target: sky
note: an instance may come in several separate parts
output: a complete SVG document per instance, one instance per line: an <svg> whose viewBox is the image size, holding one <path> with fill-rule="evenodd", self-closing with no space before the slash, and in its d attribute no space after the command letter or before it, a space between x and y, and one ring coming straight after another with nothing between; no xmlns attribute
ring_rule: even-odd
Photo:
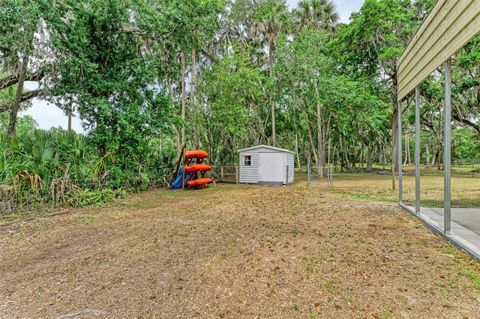
<svg viewBox="0 0 480 319"><path fill-rule="evenodd" d="M365 0L333 0L333 1L340 16L340 20L344 23L348 23L351 13L354 12L358 11L362 5L364 1ZM295 8L300 0L287 0L287 2L290 8Z"/></svg>
<svg viewBox="0 0 480 319"><path fill-rule="evenodd" d="M43 100L39 99L34 99L32 103L32 107L25 111L21 112L21 115L31 115L36 121L41 129L49 129L52 127L61 127L66 128L67 124L67 117L62 110L51 104L50 104ZM351 13L359 10L365 0L333 0L340 17L341 22L348 24ZM81 121L78 117L74 117L72 121L72 126L75 131L79 132L83 132ZM295 8L299 1L300 0L286 0L290 8ZM35 83L27 83L26 88L31 90L36 88Z"/></svg>

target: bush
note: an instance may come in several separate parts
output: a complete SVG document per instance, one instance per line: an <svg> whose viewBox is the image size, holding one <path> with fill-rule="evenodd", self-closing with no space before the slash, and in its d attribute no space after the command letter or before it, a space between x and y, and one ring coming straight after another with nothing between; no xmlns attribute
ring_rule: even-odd
<svg viewBox="0 0 480 319"><path fill-rule="evenodd" d="M77 207L82 207L95 205L99 205L111 202L116 198L125 196L127 192L121 189L113 190L109 188L99 189L94 190L86 189L79 189L68 194L65 202L70 206Z"/></svg>
<svg viewBox="0 0 480 319"><path fill-rule="evenodd" d="M6 138L5 127L0 120L0 184L14 189L14 206L23 206L35 203L52 203L56 205L70 205L78 207L109 202L116 197L121 196L126 192L145 190L163 185L165 177L171 173L176 155L172 141L167 138L160 150L160 140L152 137L144 143L140 149L133 150L131 156L127 154L119 155L115 149L109 150L100 156L92 137L74 133L69 135L65 130L56 128L47 131L37 128L36 122L27 116L19 119L17 139L11 141Z"/></svg>

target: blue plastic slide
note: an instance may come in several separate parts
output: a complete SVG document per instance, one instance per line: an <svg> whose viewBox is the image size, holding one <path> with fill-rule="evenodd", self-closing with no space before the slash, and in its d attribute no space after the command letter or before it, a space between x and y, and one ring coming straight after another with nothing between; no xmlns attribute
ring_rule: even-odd
<svg viewBox="0 0 480 319"><path fill-rule="evenodd" d="M181 182L182 180L183 171L183 167L180 167L178 173L178 174L174 181L170 184L171 189L178 189L182 188ZM184 185L188 185L188 181L190 180L190 176L187 174L186 174L184 182Z"/></svg>

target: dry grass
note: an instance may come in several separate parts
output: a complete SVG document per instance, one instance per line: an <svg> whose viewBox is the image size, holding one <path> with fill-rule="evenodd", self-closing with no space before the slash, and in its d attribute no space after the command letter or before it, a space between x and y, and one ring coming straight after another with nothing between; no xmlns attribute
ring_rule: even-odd
<svg viewBox="0 0 480 319"><path fill-rule="evenodd" d="M314 187L306 189L303 182L293 186L280 188L226 185L195 192L151 192L129 197L103 209L82 210L74 214L38 219L5 228L0 232L0 317L7 318L281 318L478 318L480 306L480 268L463 254L454 250L394 205L352 198L347 187L376 190L368 180L361 184L357 181L337 181L338 192L330 192L314 183Z"/></svg>
<svg viewBox="0 0 480 319"><path fill-rule="evenodd" d="M340 194L349 195L353 198L395 203L394 202L398 201L398 190L392 190L392 176L371 174L358 173L356 174L338 174L335 178L334 182L335 186L334 192ZM452 176L452 203L453 207L480 207L480 179L478 174L476 178L461 176ZM443 207L444 188L443 183L444 183L443 176L439 175L433 176L431 175L421 176L421 196L422 206L437 207ZM415 201L415 177L411 175L403 176L404 182L404 201L408 204L412 205Z"/></svg>

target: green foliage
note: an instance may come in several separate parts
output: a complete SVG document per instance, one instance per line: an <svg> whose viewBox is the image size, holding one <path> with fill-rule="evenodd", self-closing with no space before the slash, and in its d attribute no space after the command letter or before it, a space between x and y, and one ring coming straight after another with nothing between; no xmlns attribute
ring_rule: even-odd
<svg viewBox="0 0 480 319"><path fill-rule="evenodd" d="M256 106L266 102L262 88L268 80L262 70L251 63L245 49L236 45L233 54L219 61L212 69L205 72L202 79L203 89L209 100L210 108L205 115L209 122L208 131L209 143L211 147L211 159L227 163L235 160L235 150L246 144L249 133L248 127L251 123L261 121L256 111ZM220 140L228 141L223 148Z"/></svg>
<svg viewBox="0 0 480 319"><path fill-rule="evenodd" d="M295 12L298 20L300 29L304 28L326 30L332 31L334 30L339 19L339 15L336 11L335 6L332 0L301 0L298 4L298 8Z"/></svg>
<svg viewBox="0 0 480 319"><path fill-rule="evenodd" d="M24 54L25 49L31 47L34 35L39 20L40 12L37 2L29 0L2 0L0 3L0 36L0 60L4 67L10 69L18 63L20 54Z"/></svg>
<svg viewBox="0 0 480 319"><path fill-rule="evenodd" d="M71 206L76 207L82 207L96 205L100 205L106 203L112 202L116 198L122 197L127 193L121 189L117 190L113 190L109 188L104 188L102 189L94 190L86 189L82 189L74 191L69 194L66 199L66 203Z"/></svg>
<svg viewBox="0 0 480 319"><path fill-rule="evenodd" d="M382 98L381 92L367 79L360 79L340 73L333 61L328 55L327 44L329 40L328 34L324 34L311 30L304 30L292 41L285 38L278 50L277 77L278 82L276 86L282 90L278 93L284 100L284 105L293 104L292 110L295 114L290 128L303 136L308 136L308 125L316 119L318 124L317 104L321 106L321 126L327 134L331 144L338 145L343 142L353 146L362 144L370 148L381 147L381 143L388 137L389 118L390 114L388 106ZM355 148L351 148L352 155L359 151Z"/></svg>
<svg viewBox="0 0 480 319"><path fill-rule="evenodd" d="M461 162L472 163L476 163L480 162L480 138L477 132L470 128L458 128L453 131L453 159Z"/></svg>
<svg viewBox="0 0 480 319"><path fill-rule="evenodd" d="M95 138L78 134L69 134L65 131L60 129L52 129L48 131L36 128L36 123L29 117L22 117L18 124L18 138L9 142L5 135L5 126L0 123L0 184L13 185L18 188L17 193L18 204L27 204L37 202L48 202L72 204L76 206L82 206L92 202L102 203L118 195L117 190L135 191L163 185L165 177L169 175L175 156L172 144L167 144L160 150L160 139L152 139L142 145L142 153L134 157L120 157L116 152L100 157L96 149ZM141 157L141 161L134 162L133 159ZM102 189L110 190L104 193Z"/></svg>
<svg viewBox="0 0 480 319"><path fill-rule="evenodd" d="M92 138L102 156L109 152L114 152L122 156L135 156L141 154L150 136L156 136L171 127L171 102L164 91L157 89L150 84L155 83L155 56L145 51L142 37L137 34L144 32L130 18L137 8L127 1L109 1L105 4L94 1L89 6L76 2L59 3L57 11L61 12L68 11L72 12L68 25L63 24L62 15L52 17L56 27L54 39L58 49L66 57L59 61L59 67L63 69L60 80L61 88L59 95L72 92L77 96L78 110L87 127L91 130ZM133 157L134 162L140 160ZM134 165L134 163L124 163L128 165Z"/></svg>
<svg viewBox="0 0 480 319"><path fill-rule="evenodd" d="M342 28L338 36L332 43L332 49L340 53L338 57L343 65L347 67L349 72L358 73L371 77L381 77L383 72L393 80L396 72L396 61L406 46L411 35L418 24L418 10L412 6L410 1L396 0L366 0L360 11L352 16L352 22Z"/></svg>
<svg viewBox="0 0 480 319"><path fill-rule="evenodd" d="M171 31L175 30L175 39L183 49L200 49L214 36L218 28L218 17L223 11L225 7L225 0L201 0L181 1L162 1L160 7L160 12L162 19L167 25L167 30Z"/></svg>
<svg viewBox="0 0 480 319"><path fill-rule="evenodd" d="M257 144L270 144L295 150L297 165L305 164L309 157L319 166L331 163L352 171L358 164L371 170L374 161L388 162L392 159L391 146L396 140L394 116L398 109L396 101L396 63L413 34L434 4L435 0L366 0L359 12L353 14L349 24L338 24L338 15L331 0L302 0L296 9L290 10L285 0L165 0L49 1L5 0L0 3L0 83L0 128L0 183L15 188L18 203L49 202L79 206L107 201L117 196L117 191L141 190L163 185L184 141L191 147L199 146L210 152L209 163L233 164L237 162L237 149ZM480 40L477 36L453 58L453 80L454 160L478 161L480 128L479 116ZM25 76L41 80L39 94L68 113L75 107L86 130L86 134L69 134L61 129L41 130L30 117L22 117L17 125L17 139L7 140L4 132L9 120L6 114L15 96L15 83L10 77L18 77L20 61L30 60ZM441 166L443 131L443 76L437 72L422 83L422 161ZM404 117L404 129L407 136L412 129L414 114L410 106ZM26 98L20 109L29 107Z"/></svg>

